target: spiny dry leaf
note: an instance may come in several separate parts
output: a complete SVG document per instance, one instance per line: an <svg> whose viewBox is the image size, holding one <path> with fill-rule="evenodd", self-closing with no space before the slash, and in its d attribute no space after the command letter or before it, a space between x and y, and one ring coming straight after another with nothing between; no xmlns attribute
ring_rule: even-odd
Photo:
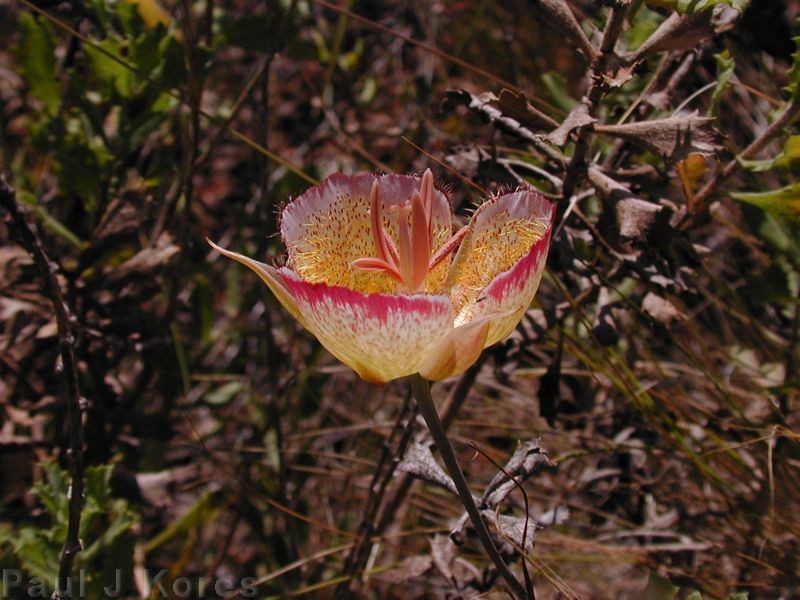
<svg viewBox="0 0 800 600"><path fill-rule="evenodd" d="M607 68L605 72L601 74L602 82L607 88L615 89L621 87L633 78L634 73L640 62L630 62L614 55L613 58L613 63L607 63Z"/></svg>
<svg viewBox="0 0 800 600"><path fill-rule="evenodd" d="M587 59L591 61L595 54L592 44L586 36L566 0L535 0L532 7L543 15L542 16L566 36L569 42L580 50Z"/></svg>
<svg viewBox="0 0 800 600"><path fill-rule="evenodd" d="M504 467L505 473L501 471L493 479L487 487L483 495L482 505L494 508L500 504L516 487L514 481L509 480L508 474L521 483L539 472L557 466L549 458L547 451L541 447L540 439L535 439L519 443L514 453Z"/></svg>
<svg viewBox="0 0 800 600"><path fill-rule="evenodd" d="M653 54L674 50L688 50L703 41L730 29L735 21L739 16L739 12L727 5L719 5L692 16L674 13L669 17L634 51L626 55L626 59L631 63L640 61Z"/></svg>
<svg viewBox="0 0 800 600"><path fill-rule="evenodd" d="M425 481L438 485L446 489L455 495L458 494L452 479L448 476L434 458L429 446L415 441L408 448L402 460L398 466L396 471L407 473Z"/></svg>
<svg viewBox="0 0 800 600"><path fill-rule="evenodd" d="M524 93L516 93L507 89L503 89L500 93L499 98L491 103L498 107L504 115L519 122L523 126L536 130L549 130L558 126L558 122L536 108L528 101Z"/></svg>
<svg viewBox="0 0 800 600"><path fill-rule="evenodd" d="M526 553L530 553L534 546L537 528L540 528L539 523L533 519L527 519L524 517L516 517L508 515L499 515L493 511L483 511L483 515L496 529L502 536L508 540L515 546L522 548Z"/></svg>
<svg viewBox="0 0 800 600"><path fill-rule="evenodd" d="M595 124L593 128L596 132L625 140L655 152L670 161L679 160L691 154L712 155L720 149L721 136L712 126L713 119L694 114L618 125Z"/></svg>
<svg viewBox="0 0 800 600"><path fill-rule="evenodd" d="M563 147L567 142L570 134L577 129L595 123L596 119L589 114L587 105L582 103L578 105L571 111L560 125L546 136L546 139L557 146Z"/></svg>
<svg viewBox="0 0 800 600"><path fill-rule="evenodd" d="M635 198L628 198L617 203L615 207L617 224L620 237L641 242L647 241L658 224L668 226L668 212L665 207Z"/></svg>
<svg viewBox="0 0 800 600"><path fill-rule="evenodd" d="M144 215L140 206L136 206L130 197L123 198L116 198L112 200L100 220L92 235L94 243L100 243L108 238L139 230L144 219Z"/></svg>
<svg viewBox="0 0 800 600"><path fill-rule="evenodd" d="M623 199L635 197L633 192L616 180L605 174L598 167L590 167L587 173L589 181L599 196L608 200L613 203L618 202Z"/></svg>

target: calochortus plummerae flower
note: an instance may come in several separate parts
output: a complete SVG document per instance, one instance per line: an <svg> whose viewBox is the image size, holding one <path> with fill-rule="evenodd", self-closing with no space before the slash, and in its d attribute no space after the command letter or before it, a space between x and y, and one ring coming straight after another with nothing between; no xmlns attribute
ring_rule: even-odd
<svg viewBox="0 0 800 600"><path fill-rule="evenodd" d="M434 381L462 372L477 359L482 349L509 336L529 306L538 287L545 264L554 214L553 204L536 191L523 189L486 200L474 213L467 226L453 234L451 208L445 194L435 188L430 170L421 177L405 175L332 175L291 202L282 211L280 230L287 252L286 267L277 268L212 244L215 249L255 271L286 309L334 355L369 382L383 382L416 373Z"/></svg>

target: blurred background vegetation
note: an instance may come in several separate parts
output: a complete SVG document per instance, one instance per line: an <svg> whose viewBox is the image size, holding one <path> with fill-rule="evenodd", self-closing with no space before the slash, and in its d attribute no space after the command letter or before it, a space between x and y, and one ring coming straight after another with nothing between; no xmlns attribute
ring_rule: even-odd
<svg viewBox="0 0 800 600"><path fill-rule="evenodd" d="M562 2L307 0L211 2L137 0L25 1L0 5L0 166L40 236L73 317L80 386L85 399L86 504L77 565L88 573L88 597L100 597L114 567L124 569L126 595L158 596L147 575L166 568L162 582L257 578L256 596L467 597L497 589L476 544L456 549L444 537L462 509L445 491L398 474L396 461L421 430L404 382L372 387L336 361L288 316L256 278L210 252L205 237L261 260L281 261L278 209L330 172L419 172L430 166L461 217L490 193L528 183L559 200L559 218L545 278L534 305L512 338L487 350L479 364L459 379L434 386L472 486L480 490L498 470L465 444L471 440L502 465L521 440L539 439L557 465L526 482L530 513L543 524L527 560L540 598L791 597L800 584L800 456L797 409L800 268L797 105L800 70L793 40L796 1L568 1L589 48L600 49L611 13L625 11L617 44L597 57L547 9ZM68 427L56 321L33 264L4 219L0 247L0 565L53 583L66 530ZM678 25L660 46L643 51L670 18ZM505 511L524 516L523 499L510 496Z"/></svg>

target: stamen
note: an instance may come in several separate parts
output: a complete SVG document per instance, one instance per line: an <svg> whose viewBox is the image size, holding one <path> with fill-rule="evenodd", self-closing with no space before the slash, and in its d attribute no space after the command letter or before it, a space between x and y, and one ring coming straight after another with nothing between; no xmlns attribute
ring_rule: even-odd
<svg viewBox="0 0 800 600"><path fill-rule="evenodd" d="M399 271L392 265L378 258L359 258L350 263L351 267L360 270L370 272L381 272L387 274L401 284L403 279Z"/></svg>
<svg viewBox="0 0 800 600"><path fill-rule="evenodd" d="M379 258L384 261L388 262L389 258L389 252L387 242L388 239L383 228L381 204L379 197L379 187L377 179L373 181L370 194L370 213L372 234Z"/></svg>
<svg viewBox="0 0 800 600"><path fill-rule="evenodd" d="M419 191L414 193L411 198L401 205L391 207L397 222L398 234L398 246L395 245L383 226L382 205L380 200L378 182L374 180L370 193L370 221L377 257L360 258L350 263L352 268L365 271L385 273L401 284L405 291L413 293L421 289L429 272L458 246L467 230L465 227L452 238L432 257L434 240L434 195L433 176L429 168L423 175Z"/></svg>
<svg viewBox="0 0 800 600"><path fill-rule="evenodd" d="M457 249L465 236L469 230L469 226L464 226L442 245L431 259L428 268L429 271L434 269L441 261Z"/></svg>
<svg viewBox="0 0 800 600"><path fill-rule="evenodd" d="M433 176L430 169L426 169L423 175L419 194L426 209L426 215L428 227L428 233L429 239L433 240L433 206L434 208L433 195L434 190L433 181Z"/></svg>
<svg viewBox="0 0 800 600"><path fill-rule="evenodd" d="M415 290L421 287L428 272L428 263L431 257L432 245L432 240L430 236L425 207L419 193L412 198L411 215L412 267L411 266L412 279L409 283L410 287Z"/></svg>
<svg viewBox="0 0 800 600"><path fill-rule="evenodd" d="M409 206L397 206L393 207L396 211L398 219L399 255L399 269L403 277L403 281L409 288L414 276L413 265L413 258L412 237L410 229L408 216Z"/></svg>

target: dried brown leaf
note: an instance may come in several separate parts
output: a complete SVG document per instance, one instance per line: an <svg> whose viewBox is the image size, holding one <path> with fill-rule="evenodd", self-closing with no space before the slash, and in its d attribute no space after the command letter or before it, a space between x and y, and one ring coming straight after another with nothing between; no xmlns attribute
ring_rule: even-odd
<svg viewBox="0 0 800 600"><path fill-rule="evenodd" d="M501 472L496 475L485 490L482 501L482 506L494 508L500 504L516 487L514 481L509 480L508 475L512 476L520 483L540 472L557 466L549 458L547 451L541 447L540 439L520 442L512 456L504 467L505 473Z"/></svg>
<svg viewBox="0 0 800 600"><path fill-rule="evenodd" d="M686 316L680 311L668 300L649 291L642 301L642 309L655 320L665 325L669 325L673 322L679 320L685 320Z"/></svg>
<svg viewBox="0 0 800 600"><path fill-rule="evenodd" d="M413 442L408 448L402 460L397 468L398 472L402 472L410 474L420 479L440 486L446 489L455 495L459 495L452 480L435 460L429 446L418 442Z"/></svg>
<svg viewBox="0 0 800 600"><path fill-rule="evenodd" d="M739 15L738 11L728 6L720 4L691 16L674 13L669 17L634 51L626 56L629 62L638 62L653 54L674 50L689 50L699 43L731 28Z"/></svg>
<svg viewBox="0 0 800 600"><path fill-rule="evenodd" d="M617 203L615 207L618 230L620 237L638 241L645 241L659 220L659 216L667 210L663 207L637 198L628 198Z"/></svg>
<svg viewBox="0 0 800 600"><path fill-rule="evenodd" d="M473 565L457 556L457 547L447 536L437 535L430 541L431 549L431 557L434 565L444 578L452 584L458 590L466 589L475 582L483 581L481 572Z"/></svg>
<svg viewBox="0 0 800 600"><path fill-rule="evenodd" d="M499 98L493 104L497 106L506 117L516 120L523 126L537 131L550 130L558 126L556 121L544 113L537 109L528 101L523 93L516 93L507 89L503 89L500 93Z"/></svg>
<svg viewBox="0 0 800 600"><path fill-rule="evenodd" d="M599 133L623 139L652 151L671 161L680 160L691 154L700 154L709 155L715 153L720 147L721 135L711 126L713 119L694 114L640 122L617 125L595 124L593 130Z"/></svg>
<svg viewBox="0 0 800 600"><path fill-rule="evenodd" d="M401 584L412 578L421 576L431 569L433 562L431 556L425 555L416 555L405 559L396 567L388 570L381 573L380 578L394 584Z"/></svg>
<svg viewBox="0 0 800 600"><path fill-rule="evenodd" d="M596 119L590 115L586 104L579 104L571 111L560 125L546 136L546 139L557 146L563 147L567 142L570 134L577 129L595 123Z"/></svg>
<svg viewBox="0 0 800 600"><path fill-rule="evenodd" d="M527 554L532 551L535 541L536 531L539 527L539 523L532 519L527 519L527 530L526 527L526 518L507 515L499 515L493 511L483 511L483 515L490 523L494 525L497 531L514 545L524 549Z"/></svg>
<svg viewBox="0 0 800 600"><path fill-rule="evenodd" d="M586 58L591 61L595 54L594 48L578 22L573 12L565 0L535 0L533 3L534 10L542 14L542 16L565 35L570 43L579 49Z"/></svg>
<svg viewBox="0 0 800 600"><path fill-rule="evenodd" d="M155 245L144 248L131 258L115 269L110 273L109 278L113 281L118 281L138 273L148 273L164 265L170 261L174 255L178 253L180 249L177 245L173 244L171 236L167 233L163 233L158 239Z"/></svg>

